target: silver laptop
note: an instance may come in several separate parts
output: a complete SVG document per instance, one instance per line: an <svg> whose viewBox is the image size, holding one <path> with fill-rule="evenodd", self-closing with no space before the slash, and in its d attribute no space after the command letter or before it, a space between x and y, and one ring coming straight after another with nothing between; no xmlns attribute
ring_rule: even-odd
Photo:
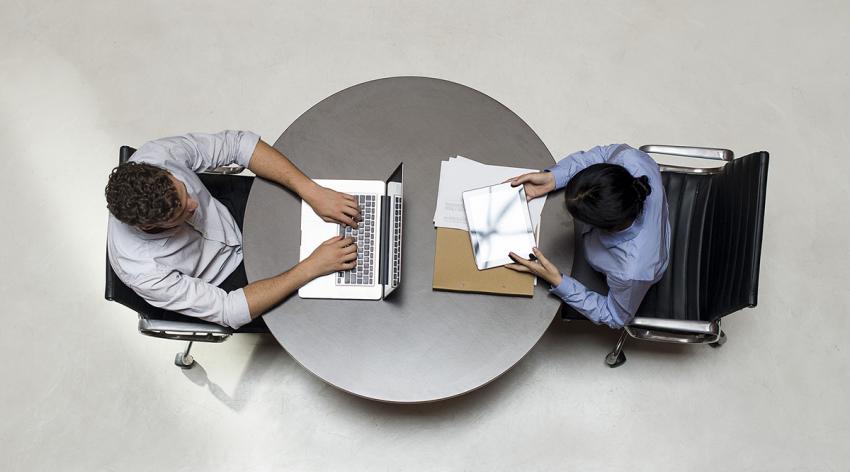
<svg viewBox="0 0 850 472"><path fill-rule="evenodd" d="M355 196L360 207L362 220L356 230L346 226L323 221L306 202L302 202L300 260L304 260L323 242L337 235L354 238L358 248L357 264L355 269L335 273L317 278L300 288L298 294L303 298L323 298L381 300L400 285L401 275L403 196L403 162L390 175L386 181L353 180L334 180L316 179L317 183L328 188Z"/></svg>

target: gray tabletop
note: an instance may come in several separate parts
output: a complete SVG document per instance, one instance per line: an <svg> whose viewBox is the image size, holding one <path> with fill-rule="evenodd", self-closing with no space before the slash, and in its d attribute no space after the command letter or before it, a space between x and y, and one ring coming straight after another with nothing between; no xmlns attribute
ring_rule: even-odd
<svg viewBox="0 0 850 472"><path fill-rule="evenodd" d="M488 164L542 169L553 164L552 156L534 131L508 108L476 90L448 81L415 77L400 77L372 81L345 89L316 104L291 125L273 145L312 178L385 180L399 162L405 162L403 270L401 287L384 301L303 300L295 294L264 316L273 335L302 366L332 385L356 395L381 401L406 403L434 401L460 395L485 385L512 367L535 345L551 322L559 306L559 300L548 294L546 283L539 283L532 298L432 291L435 233L433 222L441 161L458 154ZM250 282L276 275L299 263L300 201L293 193L259 178L252 188L246 212L244 230L245 267ZM569 273L572 261L572 225L560 193L550 195L543 212L540 247L564 273Z"/></svg>

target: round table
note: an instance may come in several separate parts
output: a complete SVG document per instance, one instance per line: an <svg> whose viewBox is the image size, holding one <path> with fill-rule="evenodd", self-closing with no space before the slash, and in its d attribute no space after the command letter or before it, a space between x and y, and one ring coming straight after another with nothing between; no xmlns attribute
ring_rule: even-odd
<svg viewBox="0 0 850 472"><path fill-rule="evenodd" d="M384 301L301 299L296 293L265 315L265 321L275 338L303 367L333 386L362 397L388 402L409 403L434 401L458 396L489 383L517 363L540 339L559 308L560 300L548 293L548 285L540 280L532 298L438 291L432 289L435 237L433 222L441 161L459 155L488 164L541 169L553 165L552 156L534 131L513 112L495 100L471 88L443 80L418 77L401 77L376 80L350 87L323 100L299 117L273 145L311 178L385 180L399 162L405 162L402 285ZM268 181L257 178L250 193L244 224L244 254L248 280L254 281L276 275L299 263L300 201L294 193ZM572 224L559 193L550 195L542 214L540 248L566 274L572 265Z"/></svg>

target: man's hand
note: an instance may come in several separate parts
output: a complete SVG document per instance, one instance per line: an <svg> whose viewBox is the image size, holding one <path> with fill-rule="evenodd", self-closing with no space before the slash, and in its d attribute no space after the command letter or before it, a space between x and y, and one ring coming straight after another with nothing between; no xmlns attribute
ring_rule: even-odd
<svg viewBox="0 0 850 472"><path fill-rule="evenodd" d="M537 172L520 175L505 182L510 182L513 187L523 184L528 201L547 194L555 189L555 180L554 175L550 172Z"/></svg>
<svg viewBox="0 0 850 472"><path fill-rule="evenodd" d="M560 272L537 248L533 248L533 256L531 260L523 258L512 252L508 255L517 263L506 265L507 268L520 272L524 272L531 273L541 278L553 286L559 286L563 278Z"/></svg>
<svg viewBox="0 0 850 472"><path fill-rule="evenodd" d="M338 192L316 184L312 189L306 192L302 197L324 221L343 224L356 229L360 218L360 209L356 199L352 196L347 194Z"/></svg>
<svg viewBox="0 0 850 472"><path fill-rule="evenodd" d="M302 262L309 270L312 279L321 276L335 272L353 269L356 265L357 253L357 247L352 237L344 238L340 236L336 236L324 242L315 249L312 254Z"/></svg>

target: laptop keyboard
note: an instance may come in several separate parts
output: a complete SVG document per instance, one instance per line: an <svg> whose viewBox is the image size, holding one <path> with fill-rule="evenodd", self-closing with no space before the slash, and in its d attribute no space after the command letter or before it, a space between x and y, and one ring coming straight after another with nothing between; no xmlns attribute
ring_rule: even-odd
<svg viewBox="0 0 850 472"><path fill-rule="evenodd" d="M394 196L393 199L393 204L394 222L392 232L393 241L392 242L392 256L393 276L391 286L398 286L400 281L401 269L402 214L402 197Z"/></svg>
<svg viewBox="0 0 850 472"><path fill-rule="evenodd" d="M357 262L356 267L351 270L337 272L336 285L353 286L374 286L375 260L377 256L375 252L375 244L376 236L373 232L374 228L375 209L378 202L376 195L354 194L360 208L362 220L358 225L358 229L354 229L348 226L340 225L338 234L343 237L353 237L358 249Z"/></svg>

